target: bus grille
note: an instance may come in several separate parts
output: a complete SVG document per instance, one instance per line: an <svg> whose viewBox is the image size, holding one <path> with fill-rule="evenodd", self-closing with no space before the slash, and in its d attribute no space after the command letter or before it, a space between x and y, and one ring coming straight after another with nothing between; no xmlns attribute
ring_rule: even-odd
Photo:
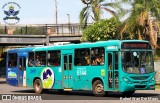
<svg viewBox="0 0 160 103"><path fill-rule="evenodd" d="M137 76L135 77L129 77L132 78L134 80L145 80L149 78L149 76Z"/></svg>
<svg viewBox="0 0 160 103"><path fill-rule="evenodd" d="M145 88L147 86L145 85L135 85L135 88Z"/></svg>

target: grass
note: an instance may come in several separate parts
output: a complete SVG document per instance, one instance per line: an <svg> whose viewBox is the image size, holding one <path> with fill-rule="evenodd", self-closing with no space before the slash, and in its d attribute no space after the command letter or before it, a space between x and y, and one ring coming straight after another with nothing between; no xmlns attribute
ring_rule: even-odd
<svg viewBox="0 0 160 103"><path fill-rule="evenodd" d="M156 89L160 89L160 85L156 85Z"/></svg>

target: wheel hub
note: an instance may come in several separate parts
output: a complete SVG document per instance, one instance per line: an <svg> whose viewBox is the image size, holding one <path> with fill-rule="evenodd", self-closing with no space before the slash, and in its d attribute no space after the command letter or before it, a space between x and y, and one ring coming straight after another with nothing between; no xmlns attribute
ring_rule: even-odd
<svg viewBox="0 0 160 103"><path fill-rule="evenodd" d="M40 89L40 84L37 84L36 86L36 90L39 91Z"/></svg>
<svg viewBox="0 0 160 103"><path fill-rule="evenodd" d="M96 89L96 92L99 93L103 92L104 88L103 90L103 85L102 84L98 84L95 89Z"/></svg>

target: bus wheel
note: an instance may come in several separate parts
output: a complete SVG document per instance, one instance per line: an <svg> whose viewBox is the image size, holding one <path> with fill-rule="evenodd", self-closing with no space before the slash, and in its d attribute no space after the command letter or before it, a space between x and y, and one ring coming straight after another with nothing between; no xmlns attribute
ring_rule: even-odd
<svg viewBox="0 0 160 103"><path fill-rule="evenodd" d="M131 97L134 93L136 91L125 91L127 92L122 92L122 94L126 97Z"/></svg>
<svg viewBox="0 0 160 103"><path fill-rule="evenodd" d="M97 80L93 83L92 88L92 90L94 95L100 97L104 96L105 94L103 83L99 80Z"/></svg>
<svg viewBox="0 0 160 103"><path fill-rule="evenodd" d="M38 94L42 93L42 84L40 79L36 79L34 82L34 91Z"/></svg>

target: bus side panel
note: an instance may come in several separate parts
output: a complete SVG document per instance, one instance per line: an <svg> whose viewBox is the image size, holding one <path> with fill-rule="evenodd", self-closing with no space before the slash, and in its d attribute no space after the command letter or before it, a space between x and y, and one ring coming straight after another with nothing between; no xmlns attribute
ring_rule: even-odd
<svg viewBox="0 0 160 103"><path fill-rule="evenodd" d="M32 87L33 89L33 83L35 78L40 78L40 71L41 69L37 67L27 67L26 72L26 83L27 87Z"/></svg>
<svg viewBox="0 0 160 103"><path fill-rule="evenodd" d="M80 67L75 67L74 70L73 77L75 77L74 80L74 84L73 82L74 86L75 91L76 90L80 90L78 89L83 90L92 90L92 82L94 78L95 80L98 79L102 81L104 85L104 89L106 90L106 84L105 86L106 82L105 83L106 79L106 69L104 69L104 66L91 66L93 67L89 66L78 66Z"/></svg>
<svg viewBox="0 0 160 103"><path fill-rule="evenodd" d="M9 60L8 56L9 57L7 52L6 61L6 83L9 85L14 86L18 86L18 69L16 67L12 68L9 68L8 65L8 58Z"/></svg>
<svg viewBox="0 0 160 103"><path fill-rule="evenodd" d="M8 85L17 86L18 86L18 72L17 68L7 68L6 71L7 72L6 77L6 81Z"/></svg>
<svg viewBox="0 0 160 103"><path fill-rule="evenodd" d="M39 78L41 80L43 87L43 88L48 89L62 89L62 68L60 67L28 67L26 72L27 76L26 74L27 82L27 86L29 87L33 87L34 80L35 78ZM45 72L46 74L46 69L48 69L52 70L53 76L52 76L54 80L50 81L46 81L45 78L43 81L42 77L44 77ZM48 86L49 84L47 83L51 83L52 86Z"/></svg>
<svg viewBox="0 0 160 103"><path fill-rule="evenodd" d="M54 79L52 89L62 89L62 67L49 67L52 68L54 75Z"/></svg>

